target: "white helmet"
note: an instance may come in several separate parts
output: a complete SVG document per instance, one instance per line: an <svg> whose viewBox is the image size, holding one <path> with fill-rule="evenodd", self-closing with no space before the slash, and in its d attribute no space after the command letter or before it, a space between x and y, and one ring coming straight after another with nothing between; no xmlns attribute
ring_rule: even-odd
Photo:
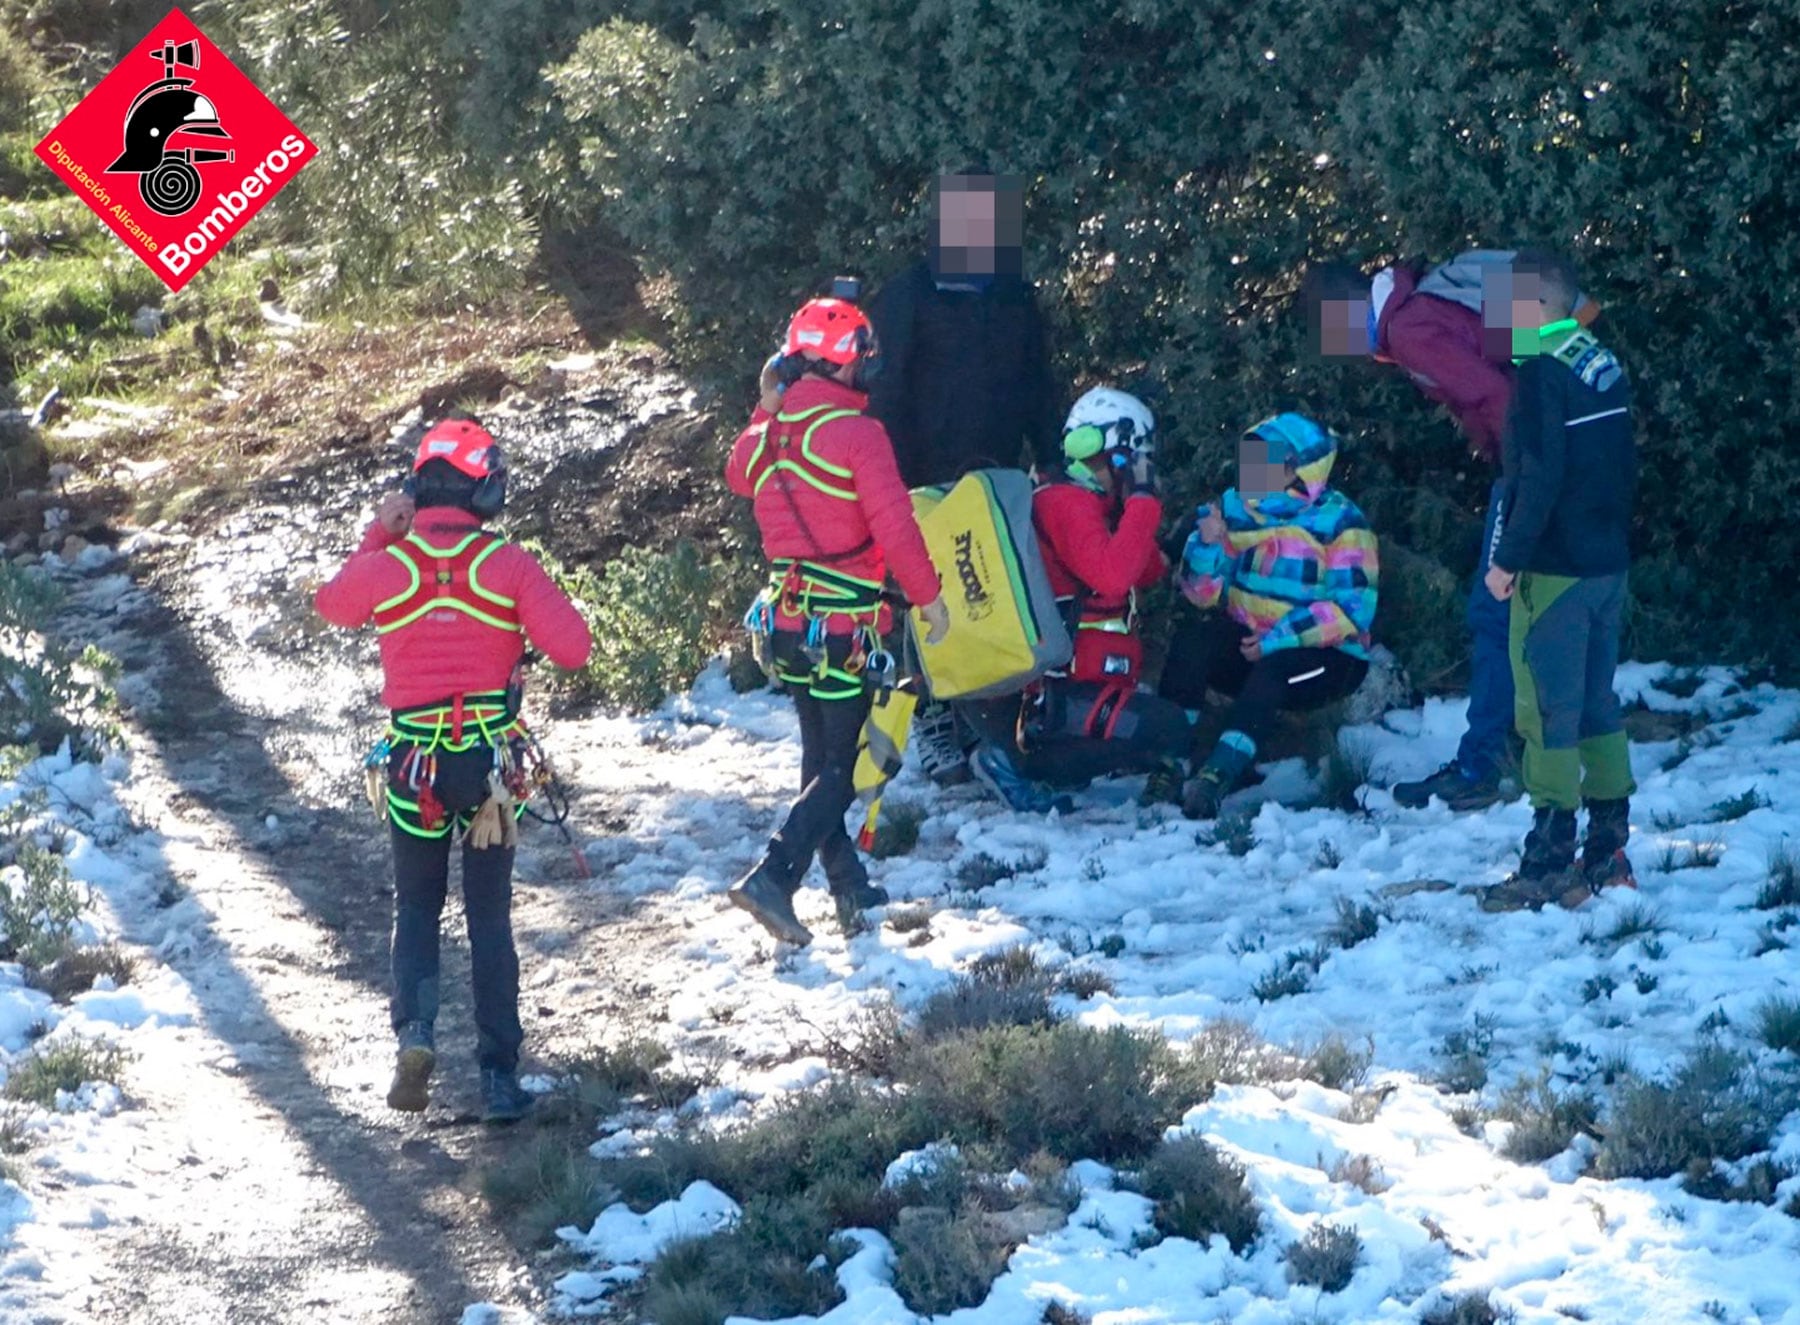
<svg viewBox="0 0 1800 1325"><path fill-rule="evenodd" d="M1106 387L1095 387L1083 394L1073 405L1064 424L1063 452L1069 460L1087 460L1108 450L1123 449L1147 451L1153 448L1154 415L1143 402L1129 393Z"/></svg>

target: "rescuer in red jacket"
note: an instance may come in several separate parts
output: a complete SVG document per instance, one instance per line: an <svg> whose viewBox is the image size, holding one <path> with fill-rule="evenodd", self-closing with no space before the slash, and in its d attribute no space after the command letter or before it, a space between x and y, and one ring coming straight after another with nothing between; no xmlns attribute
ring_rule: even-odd
<svg viewBox="0 0 1800 1325"><path fill-rule="evenodd" d="M834 298L809 301L790 321L782 353L764 369L759 406L735 443L726 469L730 490L751 500L773 577L748 617L760 659L795 700L802 736L802 791L758 864L733 887L729 897L779 939L804 945L812 936L797 918L792 899L816 854L842 916L885 903L887 893L871 884L843 821L852 800L857 741L869 707L866 672L894 621L881 589L890 572L909 602L920 606L934 643L949 629L949 617L885 428L866 413L865 366L874 354L873 334L866 316L851 302Z"/></svg>
<svg viewBox="0 0 1800 1325"><path fill-rule="evenodd" d="M1036 489L1033 518L1052 587L1074 631L1074 656L1065 674L1053 674L1027 692L1022 706L1000 701L979 710L986 740L971 762L976 776L1017 810L1044 811L1055 805L1044 786L1079 784L1108 773L1150 772L1148 799L1173 799L1181 784L1181 759L1190 741L1190 725L1181 707L1140 686L1143 648L1138 631L1136 595L1162 581L1168 567L1156 539L1163 508L1153 485L1153 414L1136 396L1099 386L1078 399L1065 422L1062 444L1064 466Z"/></svg>
<svg viewBox="0 0 1800 1325"><path fill-rule="evenodd" d="M515 1121L531 1104L516 1075L522 1032L518 1012L519 967L509 919L514 851L508 783L519 791L524 732L507 691L528 642L559 667L577 668L587 661L592 639L583 618L530 554L481 527L504 505L506 473L500 449L478 421L453 416L424 431L405 490L385 497L357 552L316 595L316 608L333 625L349 628L375 623L384 678L382 701L391 711L385 784L395 875L391 1019L400 1045L388 1105L403 1111L424 1111L435 1058L433 1029L439 1002L439 934L453 834L463 833L462 875L485 1117L494 1122Z"/></svg>

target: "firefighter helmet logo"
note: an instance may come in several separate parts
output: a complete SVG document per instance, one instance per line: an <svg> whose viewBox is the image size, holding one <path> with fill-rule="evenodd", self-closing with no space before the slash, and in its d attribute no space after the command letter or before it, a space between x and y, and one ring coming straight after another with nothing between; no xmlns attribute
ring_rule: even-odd
<svg viewBox="0 0 1800 1325"><path fill-rule="evenodd" d="M37 145L37 155L173 290L180 290L318 153L316 148L185 14L174 9Z"/></svg>
<svg viewBox="0 0 1800 1325"><path fill-rule="evenodd" d="M163 76L140 92L129 106L124 125L124 151L105 171L139 175L139 191L147 206L165 216L180 216L193 208L202 194L199 164L234 161L233 150L200 148L176 139L192 136L230 139L211 100L195 90L196 78L178 75L177 71L198 71L201 59L197 41L180 43L165 40L160 50L147 53L163 63Z"/></svg>

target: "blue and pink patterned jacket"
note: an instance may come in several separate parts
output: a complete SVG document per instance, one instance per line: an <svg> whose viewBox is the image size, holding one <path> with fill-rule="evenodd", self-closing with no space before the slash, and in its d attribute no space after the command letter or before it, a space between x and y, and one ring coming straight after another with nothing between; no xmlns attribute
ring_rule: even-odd
<svg viewBox="0 0 1800 1325"><path fill-rule="evenodd" d="M1291 441L1290 456L1299 473L1295 489L1246 500L1233 488L1220 501L1227 532L1223 546L1204 543L1197 530L1187 541L1177 576L1184 596L1203 609L1219 605L1261 640L1264 654L1288 647L1336 648L1366 659L1376 610L1379 563L1376 537L1358 506L1327 484L1338 451L1334 435L1301 415L1286 414L1270 421Z"/></svg>

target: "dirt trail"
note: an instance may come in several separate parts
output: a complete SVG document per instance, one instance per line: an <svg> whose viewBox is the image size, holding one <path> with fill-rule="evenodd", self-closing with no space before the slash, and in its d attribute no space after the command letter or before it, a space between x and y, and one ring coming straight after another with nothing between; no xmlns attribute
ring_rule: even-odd
<svg viewBox="0 0 1800 1325"><path fill-rule="evenodd" d="M373 641L328 634L312 616L306 586L353 548L362 504L390 478L394 458L373 453L259 488L217 528L133 556L131 591L91 580L78 588L67 617L71 636L95 641L127 663L124 694L133 707L133 774L120 796L161 840L142 896L115 902L127 940L151 950L190 983L199 1011L194 1024L168 1036L167 1051L133 1065L127 1082L138 1139L130 1173L111 1175L103 1197L70 1188L42 1192L44 1228L78 1224L85 1202L103 1199L110 1228L82 1250L81 1264L55 1266L44 1319L149 1322L381 1322L386 1325L456 1321L470 1302L541 1308L549 1271L510 1245L481 1208L480 1170L530 1134L478 1125L467 997L467 949L454 895L445 915L441 1072L433 1111L420 1121L391 1113L382 1101L393 1048L384 1003L390 896L385 836L358 796L356 768L376 719ZM680 977L646 979L646 967L682 942L680 921L578 879L566 847L544 831L520 855L514 924L524 959L528 1063L595 1045ZM527 457L535 447L544 501L606 500L550 481L561 460L604 484L596 453L673 409L666 380L606 414L574 407L516 424ZM546 959L585 974L546 995L530 987ZM575 827L588 838L621 824L596 802L582 805ZM698 438L703 425L679 418L680 436Z"/></svg>

